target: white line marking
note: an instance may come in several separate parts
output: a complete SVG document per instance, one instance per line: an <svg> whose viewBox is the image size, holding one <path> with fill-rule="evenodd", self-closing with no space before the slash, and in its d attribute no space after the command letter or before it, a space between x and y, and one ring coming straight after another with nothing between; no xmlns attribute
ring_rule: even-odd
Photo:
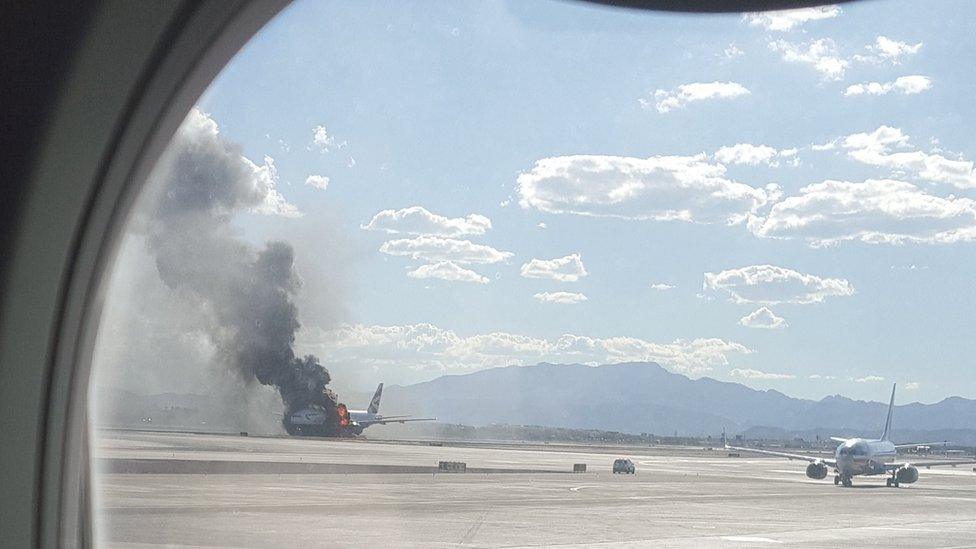
<svg viewBox="0 0 976 549"><path fill-rule="evenodd" d="M917 532L924 532L933 533L942 532L942 530L929 529L913 528L893 527L883 526L866 526L861 529L875 530L892 531Z"/></svg>
<svg viewBox="0 0 976 549"><path fill-rule="evenodd" d="M726 536L721 539L728 541L740 542L753 543L767 543L778 544L782 543L781 541L763 537L743 536Z"/></svg>
<svg viewBox="0 0 976 549"><path fill-rule="evenodd" d="M959 501L965 501L976 502L976 498L955 497L945 496L924 496L925 498L930 499L954 500Z"/></svg>

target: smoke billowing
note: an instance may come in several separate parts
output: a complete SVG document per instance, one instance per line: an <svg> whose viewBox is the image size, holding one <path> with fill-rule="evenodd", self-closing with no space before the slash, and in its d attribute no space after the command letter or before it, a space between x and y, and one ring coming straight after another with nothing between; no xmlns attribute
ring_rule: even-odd
<svg viewBox="0 0 976 549"><path fill-rule="evenodd" d="M192 304L216 350L214 362L245 380L275 387L281 395L286 415L309 406L320 407L327 417L325 433L338 428L335 397L327 388L331 376L315 356L296 357L293 350L296 331L300 325L293 297L302 284L295 270L293 248L286 242L270 241L261 249L245 241L230 223L236 214L247 211L293 216L302 215L275 190L276 175L273 161L267 158L261 167L244 157L238 147L220 136L216 122L195 108L181 127L153 175L152 186L157 189L156 208L146 222L148 247L162 281Z"/></svg>

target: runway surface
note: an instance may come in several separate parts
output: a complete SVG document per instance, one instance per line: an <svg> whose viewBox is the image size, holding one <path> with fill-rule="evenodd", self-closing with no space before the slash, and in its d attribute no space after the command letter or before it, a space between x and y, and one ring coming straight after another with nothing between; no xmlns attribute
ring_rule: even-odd
<svg viewBox="0 0 976 549"><path fill-rule="evenodd" d="M976 476L971 467L921 469L919 483L897 489L885 488L883 477L856 477L854 488L847 489L805 477L805 463L770 458L730 457L719 449L493 445L442 445L137 432L103 431L96 437L96 531L102 544L115 546L300 547L644 547L762 547L771 546L836 547L842 545L901 547L976 547ZM616 457L630 457L637 465L637 475L612 475L609 468ZM466 462L468 473L436 473L440 460ZM573 463L587 463L588 473L571 474Z"/></svg>

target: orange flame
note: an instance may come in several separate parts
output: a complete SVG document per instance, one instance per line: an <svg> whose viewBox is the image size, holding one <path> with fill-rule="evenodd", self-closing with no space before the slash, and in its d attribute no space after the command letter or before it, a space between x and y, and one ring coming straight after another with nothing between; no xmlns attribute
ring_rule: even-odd
<svg viewBox="0 0 976 549"><path fill-rule="evenodd" d="M350 423L349 415L348 410L345 404L339 403L336 407L337 414L339 418L339 427L347 427Z"/></svg>

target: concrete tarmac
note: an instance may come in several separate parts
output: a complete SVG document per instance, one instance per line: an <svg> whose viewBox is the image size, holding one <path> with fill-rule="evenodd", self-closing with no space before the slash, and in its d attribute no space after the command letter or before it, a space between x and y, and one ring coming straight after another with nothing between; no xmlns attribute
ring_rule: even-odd
<svg viewBox="0 0 976 549"><path fill-rule="evenodd" d="M971 466L921 469L918 484L886 489L883 477L857 477L853 489L834 486L830 477L821 481L806 478L805 463L764 457L730 457L719 449L660 447L655 448L493 444L431 446L427 444L190 434L102 431L96 439L96 531L100 544L121 547L170 546L245 547L630 547L762 547L781 544L806 547L868 546L903 547L976 547L976 475ZM613 475L610 470L614 458L627 456L637 464L637 475ZM469 473L436 473L439 460L467 462ZM588 473L571 474L573 463L587 463Z"/></svg>

